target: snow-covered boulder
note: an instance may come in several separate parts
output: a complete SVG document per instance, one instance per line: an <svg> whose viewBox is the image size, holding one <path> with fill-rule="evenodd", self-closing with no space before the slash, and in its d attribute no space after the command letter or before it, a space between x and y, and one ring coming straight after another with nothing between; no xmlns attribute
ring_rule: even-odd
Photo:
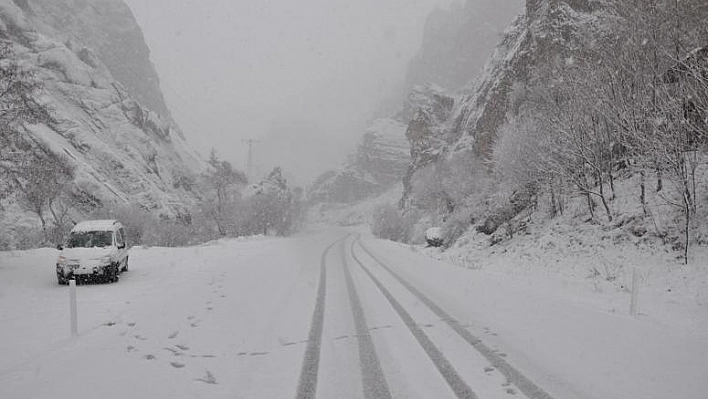
<svg viewBox="0 0 708 399"><path fill-rule="evenodd" d="M444 241L443 232L441 227L432 227L427 229L425 233L425 238L428 245L435 247L439 247L443 245Z"/></svg>

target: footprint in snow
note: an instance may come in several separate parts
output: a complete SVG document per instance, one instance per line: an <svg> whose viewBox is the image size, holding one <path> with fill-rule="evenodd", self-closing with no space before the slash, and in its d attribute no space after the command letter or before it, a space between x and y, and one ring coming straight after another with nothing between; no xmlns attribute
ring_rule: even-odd
<svg viewBox="0 0 708 399"><path fill-rule="evenodd" d="M236 355L238 356L241 357L239 356L244 356L248 354L247 352L240 352Z"/></svg>
<svg viewBox="0 0 708 399"><path fill-rule="evenodd" d="M181 368L185 367L185 364L177 362L170 362L170 365L175 368Z"/></svg>
<svg viewBox="0 0 708 399"><path fill-rule="evenodd" d="M485 367L484 370L485 373L489 373L494 371L495 369L492 367Z"/></svg>
<svg viewBox="0 0 708 399"><path fill-rule="evenodd" d="M131 352L135 351L135 347L131 345L130 347L129 345L126 349L127 352Z"/></svg>
<svg viewBox="0 0 708 399"><path fill-rule="evenodd" d="M166 347L162 349L169 351L175 356L183 356L183 353L176 349L168 347Z"/></svg>
<svg viewBox="0 0 708 399"><path fill-rule="evenodd" d="M156 358L155 356L151 354L148 354L144 356L144 359L149 360L155 360Z"/></svg>
<svg viewBox="0 0 708 399"><path fill-rule="evenodd" d="M271 352L253 352L249 353L249 356L262 356L267 355Z"/></svg>
<svg viewBox="0 0 708 399"><path fill-rule="evenodd" d="M206 372L206 376L203 378L198 378L194 380L199 381L209 384L213 384L213 385L217 384L217 382L214 376L211 372L207 370Z"/></svg>
<svg viewBox="0 0 708 399"><path fill-rule="evenodd" d="M138 334L139 335L134 335L134 338L139 340L144 341L148 339L144 337Z"/></svg>
<svg viewBox="0 0 708 399"><path fill-rule="evenodd" d="M191 320L195 319L195 316L191 315L186 318L189 320Z"/></svg>
<svg viewBox="0 0 708 399"><path fill-rule="evenodd" d="M284 346L289 346L306 343L309 341L307 340L301 340L303 341L285 342L281 342L281 345ZM346 337L345 335L344 337Z"/></svg>
<svg viewBox="0 0 708 399"><path fill-rule="evenodd" d="M179 335L179 331L175 331L168 336L169 339L173 339L177 337Z"/></svg>
<svg viewBox="0 0 708 399"><path fill-rule="evenodd" d="M134 327L136 324L135 322L131 322L126 324L130 327Z"/></svg>
<svg viewBox="0 0 708 399"><path fill-rule="evenodd" d="M189 350L189 347L185 345L183 345L177 344L179 345L174 345L181 350L185 351Z"/></svg>
<svg viewBox="0 0 708 399"><path fill-rule="evenodd" d="M516 391L512 388L508 388L506 391L506 393L512 395L516 395Z"/></svg>

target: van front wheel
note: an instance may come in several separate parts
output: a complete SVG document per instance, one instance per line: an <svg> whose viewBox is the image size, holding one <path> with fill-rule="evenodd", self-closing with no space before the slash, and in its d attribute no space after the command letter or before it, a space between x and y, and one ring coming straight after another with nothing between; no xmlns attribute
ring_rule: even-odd
<svg viewBox="0 0 708 399"><path fill-rule="evenodd" d="M107 282L112 283L117 282L118 280L119 269L119 265L117 263L109 265L106 269L106 271L105 278Z"/></svg>

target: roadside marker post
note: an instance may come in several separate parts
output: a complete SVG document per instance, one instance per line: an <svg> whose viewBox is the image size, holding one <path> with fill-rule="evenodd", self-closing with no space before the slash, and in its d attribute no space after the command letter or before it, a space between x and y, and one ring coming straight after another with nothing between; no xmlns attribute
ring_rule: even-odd
<svg viewBox="0 0 708 399"><path fill-rule="evenodd" d="M69 281L69 289L70 309L70 313L71 333L72 337L76 337L78 334L77 311L76 286L76 281L73 279Z"/></svg>
<svg viewBox="0 0 708 399"><path fill-rule="evenodd" d="M639 286L638 269L634 266L632 274L631 290L630 313L631 316L636 316L638 313L638 294Z"/></svg>

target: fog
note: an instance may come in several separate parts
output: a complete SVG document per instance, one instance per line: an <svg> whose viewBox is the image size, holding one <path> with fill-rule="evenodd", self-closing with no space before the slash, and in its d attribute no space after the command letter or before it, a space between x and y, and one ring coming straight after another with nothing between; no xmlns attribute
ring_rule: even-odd
<svg viewBox="0 0 708 399"><path fill-rule="evenodd" d="M205 156L214 147L222 158L245 170L247 161L246 139L261 140L254 147L254 166L259 173L266 173L277 161L300 185L312 179L316 174L341 163L360 135L369 117L403 80L406 64L420 46L425 18L436 6L449 7L451 0L269 0L247 1L219 0L181 0L177 6L173 0L126 0L136 16L151 50L151 58L160 76L162 89L174 117L183 129L191 143ZM303 152L302 148L316 149Z"/></svg>

